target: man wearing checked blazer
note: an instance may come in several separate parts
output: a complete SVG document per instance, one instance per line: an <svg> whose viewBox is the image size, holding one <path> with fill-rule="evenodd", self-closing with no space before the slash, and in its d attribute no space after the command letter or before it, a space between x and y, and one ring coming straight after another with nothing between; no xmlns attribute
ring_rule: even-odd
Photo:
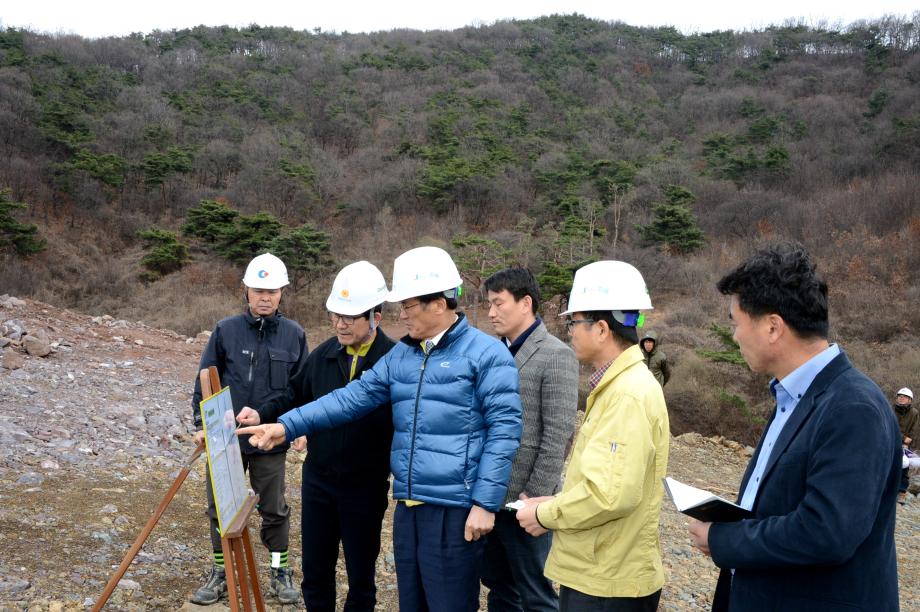
<svg viewBox="0 0 920 612"><path fill-rule="evenodd" d="M721 568L712 610L751 611L895 611L899 608L894 530L901 453L898 427L884 395L875 383L853 366L838 345L828 343L827 287L804 248L796 243L780 243L761 250L717 283L720 292L730 297L730 314L740 352L753 371L770 374L776 409L741 482L739 504L752 511L754 517L731 523L690 523L690 535L694 544Z"/></svg>
<svg viewBox="0 0 920 612"><path fill-rule="evenodd" d="M578 365L573 349L549 333L537 313L540 297L538 285L530 271L520 268L509 268L495 273L484 282L490 305L489 316L495 330L514 357L520 378L520 394L523 406L523 432L520 446L514 459L505 502L531 497L553 495L559 488L567 444L573 433L578 399ZM523 611L542 612L558 610L558 597L550 580L544 576L544 565L551 546L551 533L534 538L521 528L512 510L497 513L494 529L487 537L483 561L482 583L489 588L488 607L489 612Z"/></svg>

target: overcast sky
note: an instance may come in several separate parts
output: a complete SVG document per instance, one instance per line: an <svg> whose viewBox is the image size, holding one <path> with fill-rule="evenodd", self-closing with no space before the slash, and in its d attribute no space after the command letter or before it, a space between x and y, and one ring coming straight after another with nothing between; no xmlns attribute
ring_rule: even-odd
<svg viewBox="0 0 920 612"><path fill-rule="evenodd" d="M673 25L685 33L723 29L753 29L802 17L810 24L821 22L845 25L860 19L872 19L886 14L911 15L920 8L919 0L879 0L855 2L851 0L771 0L760 2L749 0L716 1L660 0L619 1L613 0L426 0L390 1L294 0L287 2L264 0L224 0L161 0L134 2L127 0L3 0L0 10L0 26L25 28L35 31L57 33L74 33L88 37L119 36L134 32L179 29L201 24L241 26L252 24L286 26L299 30L364 32L405 28L424 30L459 28L468 25L490 24L498 20L514 18L523 19L556 13L577 13L609 21L618 20L633 25Z"/></svg>

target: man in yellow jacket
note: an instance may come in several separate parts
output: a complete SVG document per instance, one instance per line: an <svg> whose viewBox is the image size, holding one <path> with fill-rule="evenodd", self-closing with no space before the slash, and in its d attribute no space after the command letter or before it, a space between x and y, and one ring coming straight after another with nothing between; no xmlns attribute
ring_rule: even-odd
<svg viewBox="0 0 920 612"><path fill-rule="evenodd" d="M664 581L659 542L659 519L663 490L661 482L666 472L670 437L667 410L660 385L646 367L638 341L637 329L643 319L638 311L652 308L645 282L636 268L623 262L600 261L577 270L566 314L571 344L580 362L595 366L584 421L576 440L562 490L557 496L530 498L517 515L522 527L535 536L554 530L553 543L544 574L560 584L560 612L656 610Z"/></svg>

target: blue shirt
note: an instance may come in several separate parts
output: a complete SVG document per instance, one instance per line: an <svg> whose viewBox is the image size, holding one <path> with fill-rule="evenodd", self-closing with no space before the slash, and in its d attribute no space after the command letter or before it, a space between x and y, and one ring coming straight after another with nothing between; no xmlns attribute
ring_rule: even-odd
<svg viewBox="0 0 920 612"><path fill-rule="evenodd" d="M773 379L769 385L776 401L776 413L765 435L757 463L749 479L739 505L749 510L753 507L762 477L773 451L773 447L800 400L820 372L835 358L841 353L837 344L831 344L828 348L816 355L789 374L781 381Z"/></svg>

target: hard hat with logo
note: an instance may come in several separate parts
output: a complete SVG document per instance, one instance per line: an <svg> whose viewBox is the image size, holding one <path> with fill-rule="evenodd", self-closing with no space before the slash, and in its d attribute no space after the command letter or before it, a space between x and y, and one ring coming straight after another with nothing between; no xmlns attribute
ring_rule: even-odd
<svg viewBox="0 0 920 612"><path fill-rule="evenodd" d="M277 257L269 253L256 256L248 265L242 282L245 286L255 289L279 289L289 284L288 274L284 263Z"/></svg>
<svg viewBox="0 0 920 612"><path fill-rule="evenodd" d="M905 387L900 389L897 393L897 395L903 395L912 399L914 398L913 392L909 388Z"/></svg>
<svg viewBox="0 0 920 612"><path fill-rule="evenodd" d="M633 266L625 262L608 260L591 263L577 270L574 278L567 309L560 315L567 315L577 312L612 311L616 317L617 311L628 311L649 310L653 308L645 282L640 272Z"/></svg>
<svg viewBox="0 0 920 612"><path fill-rule="evenodd" d="M387 299L388 291L384 277L377 267L370 263L362 260L345 266L337 275L326 303L327 310L340 315L353 316L360 315L383 303Z"/></svg>
<svg viewBox="0 0 920 612"><path fill-rule="evenodd" d="M448 297L458 297L462 280L456 266L448 253L439 247L426 246L409 250L395 259L393 273L392 289L385 299L390 302L400 302L409 298L442 292Z"/></svg>

